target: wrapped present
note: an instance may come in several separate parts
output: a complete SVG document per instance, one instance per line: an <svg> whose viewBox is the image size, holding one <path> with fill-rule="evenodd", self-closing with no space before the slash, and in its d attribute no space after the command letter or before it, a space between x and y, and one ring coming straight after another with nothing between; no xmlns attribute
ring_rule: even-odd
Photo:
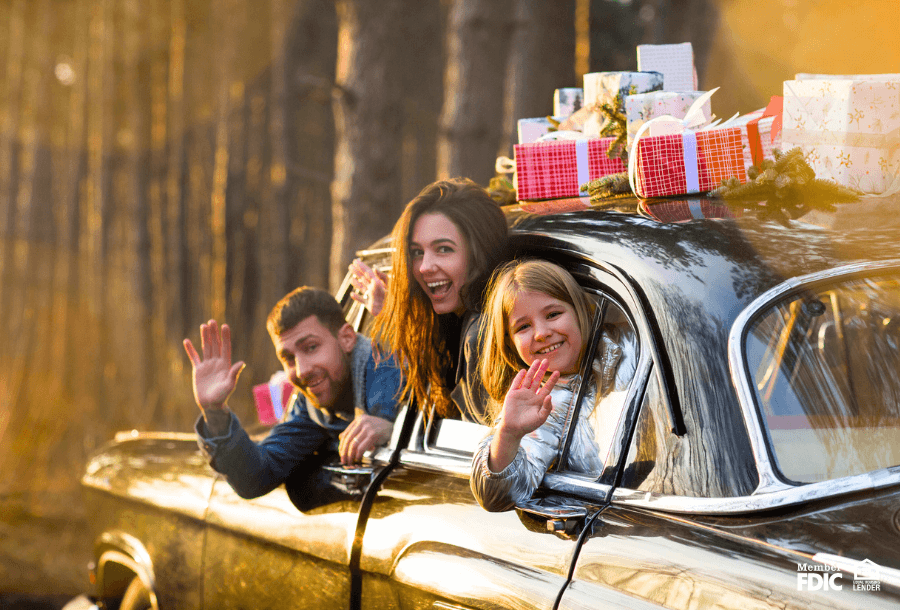
<svg viewBox="0 0 900 610"><path fill-rule="evenodd" d="M514 146L516 174L517 197L521 200L537 200L576 197L582 194L579 188L592 180L608 175L626 171L625 164L619 159L610 159L607 154L609 148L615 138L582 139L575 140L569 139L534 143Z"/></svg>
<svg viewBox="0 0 900 610"><path fill-rule="evenodd" d="M676 44L646 44L637 46L637 65L639 71L654 71L664 74L663 91L692 91L698 89L692 46L690 42Z"/></svg>
<svg viewBox="0 0 900 610"><path fill-rule="evenodd" d="M605 104L616 103L616 110L624 113L624 100L627 95L657 91L663 89L663 75L658 72L600 72L584 74L584 96L585 104L583 122L580 129L586 137L594 138L599 137L607 122L606 118L599 111L599 107Z"/></svg>
<svg viewBox="0 0 900 610"><path fill-rule="evenodd" d="M639 128L646 122L659 116L668 115L680 119L684 118L691 107L705 92L695 91L676 92L672 91L658 91L647 93L625 96L625 112L627 120L627 132L628 150ZM705 122L711 121L712 117L709 100L702 106Z"/></svg>
<svg viewBox="0 0 900 610"><path fill-rule="evenodd" d="M856 78L831 78L785 81L782 139L784 149L799 147L818 178L827 179L868 194L884 196L900 191L900 79L888 74Z"/></svg>
<svg viewBox="0 0 900 610"><path fill-rule="evenodd" d="M277 371L270 379L268 383L260 384L253 387L253 393L258 416L260 423L267 425L275 424L282 419L285 410L289 404L294 388L283 371Z"/></svg>
<svg viewBox="0 0 900 610"><path fill-rule="evenodd" d="M717 187L724 180L735 176L742 184L747 182L747 171L754 162L752 147L758 146L763 158L773 158L774 143L771 137L772 125L776 118L760 111L730 121L720 126L694 130L681 125L677 133L641 137L642 133L654 124L651 120L638 132L629 161L629 172L634 192L641 197L660 197L707 192ZM751 145L750 131L755 132L758 143ZM699 106L697 102L688 115Z"/></svg>
<svg viewBox="0 0 900 610"><path fill-rule="evenodd" d="M563 88L555 90L553 104L553 116L567 117L583 107L584 103L584 92L582 88Z"/></svg>
<svg viewBox="0 0 900 610"><path fill-rule="evenodd" d="M525 118L517 120L518 140L518 144L526 144L535 142L552 131L556 129L556 125L547 117L537 117L535 118ZM562 121L565 117L554 116L553 119L558 123Z"/></svg>

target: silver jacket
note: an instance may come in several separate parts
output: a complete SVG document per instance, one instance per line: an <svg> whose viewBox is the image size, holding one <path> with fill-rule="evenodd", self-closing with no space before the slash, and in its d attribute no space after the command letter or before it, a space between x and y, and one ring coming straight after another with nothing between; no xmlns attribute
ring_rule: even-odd
<svg viewBox="0 0 900 610"><path fill-rule="evenodd" d="M484 509L491 511L504 511L529 498L537 488L548 469L558 458L564 434L574 413L575 396L580 380L579 374L561 379L551 393L553 408L546 422L533 432L523 437L513 462L500 472L492 472L488 466L490 446L500 420L495 423L490 432L479 444L474 456L470 484L474 495ZM564 471L600 476L623 402L624 392L634 373L637 357L633 334L624 335L618 328L611 327L604 330L598 346L599 352L593 364L594 373L575 426ZM600 391L599 401L596 394L598 386Z"/></svg>

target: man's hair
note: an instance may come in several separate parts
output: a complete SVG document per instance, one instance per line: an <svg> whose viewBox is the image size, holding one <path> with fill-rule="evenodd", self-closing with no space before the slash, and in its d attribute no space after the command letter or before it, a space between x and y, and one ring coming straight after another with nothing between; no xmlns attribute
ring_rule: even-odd
<svg viewBox="0 0 900 610"><path fill-rule="evenodd" d="M450 352L456 353L459 345L448 345L439 320L429 299L414 278L409 252L413 229L417 220L424 214L442 214L456 226L464 238L467 258L467 277L459 292L463 304L468 311L480 311L484 289L492 271L504 257L508 234L507 223L503 212L485 189L469 179L457 178L434 182L423 189L407 206L395 225L392 234L393 248L391 282L382 312L375 318L373 332L379 344L398 358L405 370L402 397L415 399L421 409L431 400L441 415L449 413L451 403L445 373L452 363Z"/></svg>
<svg viewBox="0 0 900 610"><path fill-rule="evenodd" d="M518 298L522 293L535 292L548 295L573 307L582 337L582 351L590 335L592 305L590 299L569 272L554 263L540 260L521 260L508 263L497 270L491 282L482 321L481 331L484 342L480 372L485 389L497 401L501 402L518 370L529 367L519 356L509 336L509 316ZM579 362L584 354L579 353Z"/></svg>
<svg viewBox="0 0 900 610"><path fill-rule="evenodd" d="M341 306L332 295L325 291L314 287L304 286L294 290L278 301L271 311L267 319L267 330L273 339L295 326L310 316L316 316L320 323L336 336L338 331L346 322Z"/></svg>

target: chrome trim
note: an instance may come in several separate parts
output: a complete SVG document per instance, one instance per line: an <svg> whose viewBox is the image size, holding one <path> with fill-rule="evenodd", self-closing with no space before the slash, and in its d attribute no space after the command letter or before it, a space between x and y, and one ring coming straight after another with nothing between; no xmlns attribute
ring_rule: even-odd
<svg viewBox="0 0 900 610"><path fill-rule="evenodd" d="M639 507L659 511L699 514L740 514L779 508L837 495L865 490L875 490L900 483L900 465L867 473L805 485L791 486L758 494L728 498L704 498L666 495L621 488L616 488L612 495L612 501L618 505Z"/></svg>
<svg viewBox="0 0 900 610"><path fill-rule="evenodd" d="M436 453L425 453L417 451L404 450L401 452L400 465L408 467L412 467L434 472L446 473L465 478L469 478L471 471L472 457L465 458Z"/></svg>
<svg viewBox="0 0 900 610"><path fill-rule="evenodd" d="M765 429L760 419L750 378L744 362L744 340L749 322L765 307L802 287L841 277L845 277L867 272L900 269L900 259L893 259L888 261L857 263L791 278L767 291L750 303L735 319L728 339L729 368L733 383L736 389L759 477L759 485L752 495L754 496L800 488L782 481L771 463ZM802 487L821 487L819 483ZM845 478L855 481L859 475ZM823 493L820 497L831 494Z"/></svg>
<svg viewBox="0 0 900 610"><path fill-rule="evenodd" d="M105 590L105 572L107 564L114 563L124 566L130 570L143 581L149 592L152 610L159 610L155 586L156 581L150 556L140 540L124 532L115 531L102 533L95 544L95 553L97 553L97 576L98 592L102 594Z"/></svg>
<svg viewBox="0 0 900 610"><path fill-rule="evenodd" d="M559 473L547 472L542 480L541 487L557 492L569 495L574 495L583 498L587 497L594 501L605 502L609 497L613 486L599 483L594 479L579 476L572 473Z"/></svg>
<svg viewBox="0 0 900 610"><path fill-rule="evenodd" d="M134 429L116 432L114 439L115 443L133 440L143 439L160 440L191 441L197 442L197 433L177 432L152 432L154 431L145 432Z"/></svg>

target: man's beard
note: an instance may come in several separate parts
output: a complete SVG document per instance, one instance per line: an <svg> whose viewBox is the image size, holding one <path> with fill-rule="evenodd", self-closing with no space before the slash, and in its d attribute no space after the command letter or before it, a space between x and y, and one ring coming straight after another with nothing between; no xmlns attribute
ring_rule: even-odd
<svg viewBox="0 0 900 610"><path fill-rule="evenodd" d="M340 386L337 392L334 396L331 404L324 406L320 403L317 397L306 387L302 387L298 388L310 404L321 410L323 410L333 413L348 413L352 415L354 412L354 408L352 394L352 372L349 354L341 352L342 367L345 372L344 378L332 384L332 390L336 386Z"/></svg>

